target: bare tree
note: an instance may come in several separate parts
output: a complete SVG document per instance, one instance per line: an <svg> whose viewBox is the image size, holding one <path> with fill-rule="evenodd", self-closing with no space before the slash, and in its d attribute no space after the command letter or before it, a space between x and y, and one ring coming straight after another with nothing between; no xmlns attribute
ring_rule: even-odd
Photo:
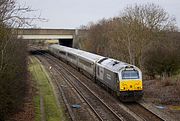
<svg viewBox="0 0 180 121"><path fill-rule="evenodd" d="M159 6L154 4L147 4L143 5L137 5L128 7L122 12L120 16L121 20L123 23L122 33L125 35L122 39L123 39L126 41L126 45L128 49L130 61L130 63L139 65L139 67L141 63L142 53L143 49L147 47L147 46L151 41L160 40L162 33L166 32L167 31L174 31L176 30L175 23L175 19L169 16L167 12Z"/></svg>
<svg viewBox="0 0 180 121"><path fill-rule="evenodd" d="M25 42L17 37L17 28L31 25L31 22L36 18L31 18L24 16L26 14L33 11L28 7L25 7L17 5L16 0L1 0L0 3L0 120L6 120L9 116L9 115L23 104L23 99L26 91L27 69L27 46ZM39 19L38 17L35 19Z"/></svg>
<svg viewBox="0 0 180 121"><path fill-rule="evenodd" d="M1 0L0 5L0 22L6 23L6 25L16 28L21 27L35 27L35 24L32 23L37 20L39 21L43 21L43 22L47 21L47 19L41 18L40 15L34 15L33 17L29 17L30 13L35 12L33 11L38 12L34 10L33 10L29 7L24 6L26 5L18 5L16 1L14 0Z"/></svg>
<svg viewBox="0 0 180 121"><path fill-rule="evenodd" d="M142 68L142 54L143 52L152 42L157 41L163 41L165 37L167 32L175 31L177 30L175 18L170 16L164 9L157 5L153 4L142 4L144 5L140 5L130 6L124 9L124 11L120 13L120 15L111 19L103 19L100 21L94 24L87 26L88 34L86 41L82 41L84 42L83 47L92 52L107 56L110 56L136 65Z"/></svg>

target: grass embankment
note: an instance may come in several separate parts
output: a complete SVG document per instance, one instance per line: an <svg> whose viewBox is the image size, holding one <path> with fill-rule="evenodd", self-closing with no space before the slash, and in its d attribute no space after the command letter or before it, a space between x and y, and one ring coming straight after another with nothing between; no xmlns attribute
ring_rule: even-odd
<svg viewBox="0 0 180 121"><path fill-rule="evenodd" d="M54 95L53 90L50 83L49 82L49 78L47 74L38 60L35 57L31 57L33 58L30 58L31 62L30 67L30 71L32 75L33 80L35 80L35 84L37 89L37 92L34 98L35 108L35 121L40 121L43 117L43 120L50 121L57 121L64 120L64 118L62 112L63 112L59 107L57 104L56 99Z"/></svg>

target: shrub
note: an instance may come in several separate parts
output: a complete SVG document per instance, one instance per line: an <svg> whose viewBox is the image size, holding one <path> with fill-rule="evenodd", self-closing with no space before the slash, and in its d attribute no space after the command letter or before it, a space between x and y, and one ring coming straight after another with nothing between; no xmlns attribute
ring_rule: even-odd
<svg viewBox="0 0 180 121"><path fill-rule="evenodd" d="M146 49L143 55L143 66L145 69L147 74L151 76L160 75L161 77L166 76L171 76L171 75L176 73L180 67L180 58L179 54L180 52L180 48L178 47L180 44L180 42L179 42L175 40L166 40L168 41L163 41L152 44Z"/></svg>
<svg viewBox="0 0 180 121"><path fill-rule="evenodd" d="M0 44L0 120L6 120L11 113L19 108L23 102L23 99L25 95L26 90L27 70L27 48L26 43L22 40L17 39L17 36L14 35L11 29L4 27L4 29L1 25L0 30L1 39Z"/></svg>

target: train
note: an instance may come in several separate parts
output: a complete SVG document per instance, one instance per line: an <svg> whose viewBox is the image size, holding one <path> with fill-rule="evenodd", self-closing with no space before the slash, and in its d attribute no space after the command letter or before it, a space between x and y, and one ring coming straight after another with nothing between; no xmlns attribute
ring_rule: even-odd
<svg viewBox="0 0 180 121"><path fill-rule="evenodd" d="M106 57L88 52L81 50L64 46L62 46L58 44L48 45L48 51L55 56L65 61L74 66L80 71L92 78L95 82L102 85L112 92L112 93L122 101L125 102L130 102L137 101L141 99L143 95L143 91L142 74L141 70L137 67L133 65L117 60L112 58Z"/></svg>

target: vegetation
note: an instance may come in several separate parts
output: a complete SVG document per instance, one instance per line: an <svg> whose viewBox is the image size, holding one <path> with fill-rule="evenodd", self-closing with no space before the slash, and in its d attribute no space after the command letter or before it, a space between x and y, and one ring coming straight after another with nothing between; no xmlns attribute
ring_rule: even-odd
<svg viewBox="0 0 180 121"><path fill-rule="evenodd" d="M41 66L39 62L34 58L32 58L31 61L30 70L34 78L34 80L36 80L38 91L39 89L39 94L35 96L35 106L36 111L35 120L37 121L41 120L41 115L42 115L40 110L43 108L40 108L40 98L42 98L44 103L44 110L45 116L44 118L48 121L58 121L62 120L63 117L62 116L63 113L60 113L60 109L58 108L56 100L54 95L53 90L50 84L49 84L48 75L45 74L44 70Z"/></svg>
<svg viewBox="0 0 180 121"><path fill-rule="evenodd" d="M23 99L25 95L26 90L27 70L27 63L26 59L27 55L27 48L26 43L22 42L22 40L18 40L16 36L13 35L11 30L6 28L4 29L3 30L1 25L0 34L1 38L0 45L0 58L1 56L0 65L0 119L2 120L6 120L4 119L8 118L9 114L18 109L21 105L23 101Z"/></svg>
<svg viewBox="0 0 180 121"><path fill-rule="evenodd" d="M18 6L17 5L15 0L1 0L0 3L0 120L3 121L5 120L22 106L25 95L27 88L27 82L26 84L27 76L27 44L22 40L17 38L17 32L14 28L21 27L24 25L28 25L29 23L26 17L23 17L23 13L24 14L30 11L30 9L29 8L25 8Z"/></svg>
<svg viewBox="0 0 180 121"><path fill-rule="evenodd" d="M91 52L110 57L136 65L142 69L148 75L155 78L155 75L165 76L169 76L176 73L180 66L179 49L180 51L180 42L175 35L169 36L177 31L175 18L171 17L166 11L159 6L154 4L145 4L141 5L130 6L126 8L121 12L119 16L109 19L103 19L96 23L92 23L87 26L83 26L83 30L88 30L86 36L82 36L78 39L80 44L77 47L84 49Z"/></svg>
<svg viewBox="0 0 180 121"><path fill-rule="evenodd" d="M166 77L170 77L173 75L177 75L180 68L180 55L177 53L180 53L180 47L179 49L180 41L178 40L172 40L172 38L171 37L171 41L167 40L166 41L158 42L154 43L147 48L146 49L143 53L143 60L142 58L143 65L146 70L146 73L152 77L153 77L154 79L155 75L159 75L164 78Z"/></svg>

